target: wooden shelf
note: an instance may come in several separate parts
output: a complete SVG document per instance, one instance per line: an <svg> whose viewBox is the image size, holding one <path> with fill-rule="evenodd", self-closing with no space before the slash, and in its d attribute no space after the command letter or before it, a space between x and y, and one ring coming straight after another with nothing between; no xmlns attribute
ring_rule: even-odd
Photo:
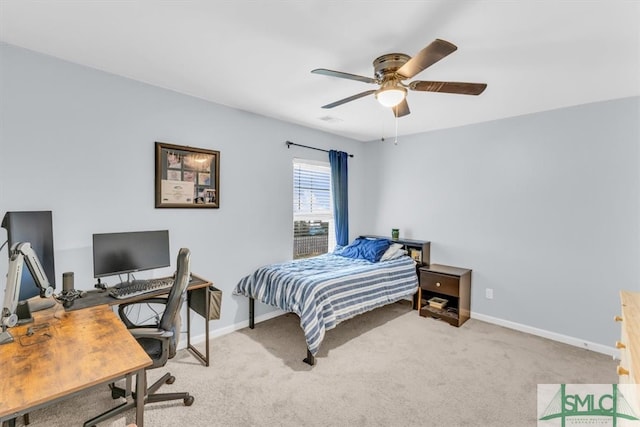
<svg viewBox="0 0 640 427"><path fill-rule="evenodd" d="M402 244L409 254L409 252L412 249L417 250L421 252L421 262L418 264L421 266L428 266L430 263L430 243L429 241L410 239L401 238L395 239L387 236L369 235L363 235L362 237L371 238L388 239L390 242Z"/></svg>
<svg viewBox="0 0 640 427"><path fill-rule="evenodd" d="M457 311L451 311L446 308L440 309L427 305L420 308L420 316L425 317L430 317L443 320L455 326L458 326L459 320L459 316Z"/></svg>

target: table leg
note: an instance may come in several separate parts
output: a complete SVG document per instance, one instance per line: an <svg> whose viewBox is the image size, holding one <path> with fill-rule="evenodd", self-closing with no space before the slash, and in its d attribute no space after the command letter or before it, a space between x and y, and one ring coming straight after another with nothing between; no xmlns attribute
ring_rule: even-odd
<svg viewBox="0 0 640 427"><path fill-rule="evenodd" d="M137 427L143 427L144 423L144 405L146 398L146 377L145 370L143 369L138 371L136 375L136 423Z"/></svg>
<svg viewBox="0 0 640 427"><path fill-rule="evenodd" d="M192 291L188 291L187 294L187 348L191 348L191 305Z"/></svg>
<svg viewBox="0 0 640 427"><path fill-rule="evenodd" d="M205 339L206 349L205 351L206 355L206 359L205 366L209 367L210 353L209 333L210 313L210 290L207 286L205 293Z"/></svg>
<svg viewBox="0 0 640 427"><path fill-rule="evenodd" d="M193 311L203 316L205 323L205 341L206 349L205 354L201 353L197 348L191 344L191 306L192 291L188 291L187 318L187 348L192 352L195 357L208 367L210 363L209 336L210 294L210 290L208 286L204 291L204 313L200 313L196 310Z"/></svg>

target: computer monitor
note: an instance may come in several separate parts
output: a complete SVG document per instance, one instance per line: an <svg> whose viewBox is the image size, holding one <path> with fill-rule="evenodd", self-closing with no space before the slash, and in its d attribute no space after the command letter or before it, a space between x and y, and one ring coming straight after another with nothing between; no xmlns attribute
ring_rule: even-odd
<svg viewBox="0 0 640 427"><path fill-rule="evenodd" d="M145 231L93 234L93 255L94 277L98 278L128 273L126 282L130 282L130 273L166 267L170 266L169 230L158 230L156 231Z"/></svg>
<svg viewBox="0 0 640 427"><path fill-rule="evenodd" d="M5 214L1 226L7 230L8 246L8 252L10 257L12 246L20 242L29 242L33 250L36 254L43 268L51 287L55 288L55 269L52 217L52 211L12 211ZM40 289L37 285L28 268L23 268L19 297L18 316L21 322L27 321L31 318L29 312L35 312L50 307L56 303L52 298L44 299L40 298ZM28 306L24 303L28 300Z"/></svg>

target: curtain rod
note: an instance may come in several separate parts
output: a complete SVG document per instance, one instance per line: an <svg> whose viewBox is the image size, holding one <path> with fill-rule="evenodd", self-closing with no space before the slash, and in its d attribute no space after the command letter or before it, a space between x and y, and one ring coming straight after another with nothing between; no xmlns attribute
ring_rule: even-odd
<svg viewBox="0 0 640 427"><path fill-rule="evenodd" d="M291 145L307 148L320 151L327 152L327 153L330 151L314 147L298 144L290 141L286 141L287 148L290 148ZM355 156L353 154L349 154L347 153L348 156L352 158Z"/></svg>

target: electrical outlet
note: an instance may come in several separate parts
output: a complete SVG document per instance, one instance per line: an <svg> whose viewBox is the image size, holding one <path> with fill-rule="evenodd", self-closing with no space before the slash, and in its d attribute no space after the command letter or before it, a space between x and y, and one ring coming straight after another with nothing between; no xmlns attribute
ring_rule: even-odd
<svg viewBox="0 0 640 427"><path fill-rule="evenodd" d="M485 293L485 297L488 299L492 299L494 298L493 289L491 288L486 288Z"/></svg>

